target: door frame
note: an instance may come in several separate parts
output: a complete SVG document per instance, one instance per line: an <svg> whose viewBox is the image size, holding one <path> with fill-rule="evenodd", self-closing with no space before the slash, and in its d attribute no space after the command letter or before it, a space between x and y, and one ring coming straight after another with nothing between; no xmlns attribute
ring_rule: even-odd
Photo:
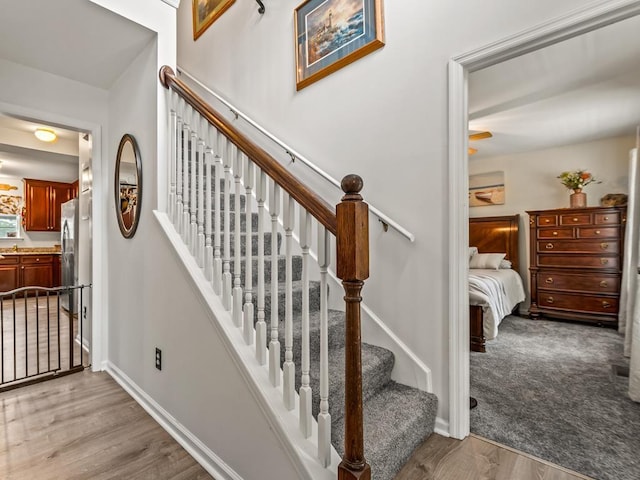
<svg viewBox="0 0 640 480"><path fill-rule="evenodd" d="M465 260L468 252L468 218L469 214L468 193L468 73L476 71L640 14L640 0L613 0L599 5L578 9L512 36L452 58L448 64L449 126L448 140L449 146L449 232L449 262L450 268L449 287L449 433L453 438L463 439L470 434L469 394L470 377L469 364L469 343L468 264Z"/></svg>

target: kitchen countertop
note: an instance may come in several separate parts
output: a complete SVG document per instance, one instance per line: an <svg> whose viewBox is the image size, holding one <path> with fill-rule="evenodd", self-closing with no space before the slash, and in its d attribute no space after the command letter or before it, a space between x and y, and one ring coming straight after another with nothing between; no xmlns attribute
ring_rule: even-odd
<svg viewBox="0 0 640 480"><path fill-rule="evenodd" d="M25 255L45 255L60 254L61 252L59 247L23 247L16 250L10 247L6 248L0 248L0 256Z"/></svg>

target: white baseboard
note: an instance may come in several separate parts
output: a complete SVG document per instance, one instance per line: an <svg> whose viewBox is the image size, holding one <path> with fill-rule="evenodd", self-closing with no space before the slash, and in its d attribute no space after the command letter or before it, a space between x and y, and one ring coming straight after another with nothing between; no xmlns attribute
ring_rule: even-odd
<svg viewBox="0 0 640 480"><path fill-rule="evenodd" d="M128 393L163 427L205 470L217 480L244 480L239 475L184 426L158 404L125 374L117 367L110 362L106 362L106 370L116 381Z"/></svg>
<svg viewBox="0 0 640 480"><path fill-rule="evenodd" d="M445 420L440 417L436 417L434 432L438 434L446 437L450 437L449 424L449 422Z"/></svg>

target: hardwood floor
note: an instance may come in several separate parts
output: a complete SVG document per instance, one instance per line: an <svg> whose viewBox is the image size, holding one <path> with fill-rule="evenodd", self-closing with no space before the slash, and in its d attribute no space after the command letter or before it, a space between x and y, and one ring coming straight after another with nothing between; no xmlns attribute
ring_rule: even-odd
<svg viewBox="0 0 640 480"><path fill-rule="evenodd" d="M213 478L139 406L107 373L83 372L6 392L0 394L0 477L4 480L96 480L116 479L191 480ZM394 480L584 480L588 478L472 435L461 441L434 434L417 450Z"/></svg>
<svg viewBox="0 0 640 480"><path fill-rule="evenodd" d="M394 480L592 480L587 477L495 443L485 439L472 435L462 441L433 434L416 451Z"/></svg>
<svg viewBox="0 0 640 480"><path fill-rule="evenodd" d="M46 382L0 393L0 478L7 480L36 480L169 479L182 480L209 479L213 478L143 410L108 374L85 371Z"/></svg>

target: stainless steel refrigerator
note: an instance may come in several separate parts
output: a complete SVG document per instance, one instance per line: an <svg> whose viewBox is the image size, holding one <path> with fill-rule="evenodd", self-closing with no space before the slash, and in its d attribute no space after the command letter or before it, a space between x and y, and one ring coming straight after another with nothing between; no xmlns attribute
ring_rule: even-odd
<svg viewBox="0 0 640 480"><path fill-rule="evenodd" d="M78 217L78 199L73 199L61 204L61 274L62 286L70 286L77 285L78 277L77 253L78 231L79 224ZM76 313L75 289L61 295L61 306L72 314Z"/></svg>

